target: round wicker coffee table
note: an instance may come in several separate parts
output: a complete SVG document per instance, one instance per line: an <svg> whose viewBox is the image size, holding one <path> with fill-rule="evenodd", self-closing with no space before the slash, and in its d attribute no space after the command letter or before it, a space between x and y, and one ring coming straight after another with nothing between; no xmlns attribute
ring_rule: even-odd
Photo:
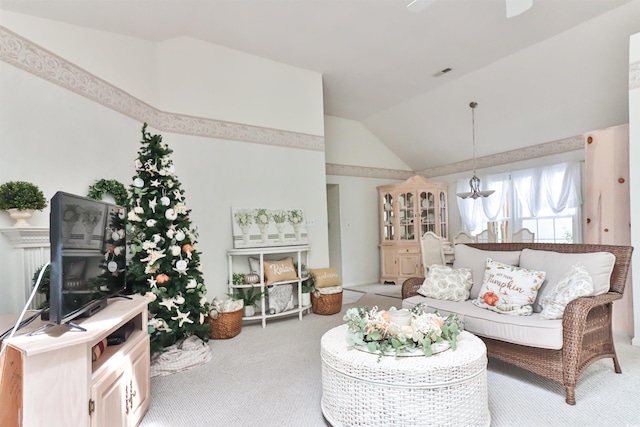
<svg viewBox="0 0 640 427"><path fill-rule="evenodd" d="M322 374L322 411L326 419L334 426L403 426L407 427L426 426L490 426L487 387L487 364L486 347L479 338L468 332L459 334L457 351L448 350L429 357L420 356L406 357L383 356L380 361L377 355L354 349L347 349L346 339L347 325L342 325L325 333L321 340Z"/></svg>

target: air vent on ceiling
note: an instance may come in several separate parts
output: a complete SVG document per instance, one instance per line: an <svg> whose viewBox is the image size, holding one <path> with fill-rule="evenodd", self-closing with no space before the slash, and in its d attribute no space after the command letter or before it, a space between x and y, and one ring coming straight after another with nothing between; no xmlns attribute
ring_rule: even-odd
<svg viewBox="0 0 640 427"><path fill-rule="evenodd" d="M453 70L451 69L453 68L448 67L444 69L437 72L438 73L433 74L433 77L439 77Z"/></svg>

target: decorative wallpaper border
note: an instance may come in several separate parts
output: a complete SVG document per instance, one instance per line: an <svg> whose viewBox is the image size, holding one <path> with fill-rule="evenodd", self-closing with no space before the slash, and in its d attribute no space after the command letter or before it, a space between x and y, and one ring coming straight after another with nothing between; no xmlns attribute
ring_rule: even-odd
<svg viewBox="0 0 640 427"><path fill-rule="evenodd" d="M629 90L640 88L640 60L630 64L629 69Z"/></svg>
<svg viewBox="0 0 640 427"><path fill-rule="evenodd" d="M429 178L474 170L473 159L467 160L446 165L415 171L398 170L326 163L326 174L330 175L405 180L414 175L419 175ZM476 168L478 169L557 154L579 150L584 148L584 136L580 135L569 138L550 142L482 157L476 158Z"/></svg>
<svg viewBox="0 0 640 427"><path fill-rule="evenodd" d="M155 129L174 133L271 145L319 151L324 151L324 137L320 136L236 123L161 111L53 53L7 29L0 25L0 60L40 77L140 122L146 122Z"/></svg>
<svg viewBox="0 0 640 427"><path fill-rule="evenodd" d="M579 135L568 138L549 142L486 156L476 158L476 168L480 169L500 165L542 157L579 150L584 148L584 135ZM446 175L473 170L474 166L473 159L416 171L416 174L431 177Z"/></svg>
<svg viewBox="0 0 640 427"><path fill-rule="evenodd" d="M345 176L367 178L379 178L388 179L405 180L416 174L413 171L377 168L358 166L326 163L326 175Z"/></svg>

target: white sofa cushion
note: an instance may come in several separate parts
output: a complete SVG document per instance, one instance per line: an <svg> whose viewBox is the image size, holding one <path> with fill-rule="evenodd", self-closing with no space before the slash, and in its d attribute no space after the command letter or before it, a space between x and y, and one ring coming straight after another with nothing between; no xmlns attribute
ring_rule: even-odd
<svg viewBox="0 0 640 427"><path fill-rule="evenodd" d="M433 299L417 295L403 300L402 307L410 309L420 302L424 302L431 310L437 310L442 315L447 315L451 313L456 313L464 323L464 329L474 334L485 337L522 345L540 348L555 349L561 349L563 345L562 326L562 319L548 320L542 319L539 313L535 313L530 316L506 316L475 306L471 300L460 302Z"/></svg>
<svg viewBox="0 0 640 427"><path fill-rule="evenodd" d="M615 262L615 256L608 252L578 253L562 253L551 251L523 249L520 259L520 267L530 269L547 271L546 279L538 293L534 306L534 312L540 312L542 309L540 302L554 287L571 268L575 264L580 261L584 264L590 276L592 277L594 290L592 295L600 295L608 292L610 288L610 278Z"/></svg>
<svg viewBox="0 0 640 427"><path fill-rule="evenodd" d="M519 265L521 251L487 251L478 249L462 244L456 244L454 248L455 254L453 269L464 268L470 268L472 272L473 285L470 291L470 298L475 300L478 296L483 282L486 260L489 258L507 264L517 266Z"/></svg>
<svg viewBox="0 0 640 427"><path fill-rule="evenodd" d="M470 269L466 268L458 269L454 269L448 266L435 264L430 266L426 277L422 286L416 291L421 295L432 298L455 301L466 301L469 297L469 292L472 285L472 274Z"/></svg>

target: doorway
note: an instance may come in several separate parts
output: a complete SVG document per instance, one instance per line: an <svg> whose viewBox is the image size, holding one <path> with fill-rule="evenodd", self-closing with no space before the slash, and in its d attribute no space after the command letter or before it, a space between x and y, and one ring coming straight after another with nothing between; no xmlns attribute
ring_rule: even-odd
<svg viewBox="0 0 640 427"><path fill-rule="evenodd" d="M328 220L328 232L329 256L330 266L335 268L339 277L343 277L342 272L341 235L339 185L337 184L326 184Z"/></svg>

